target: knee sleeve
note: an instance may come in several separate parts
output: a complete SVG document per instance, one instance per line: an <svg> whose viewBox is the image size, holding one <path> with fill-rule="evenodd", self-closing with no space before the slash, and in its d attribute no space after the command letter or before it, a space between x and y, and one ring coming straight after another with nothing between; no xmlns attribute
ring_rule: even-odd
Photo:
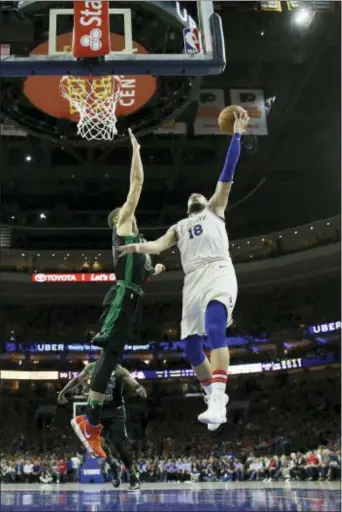
<svg viewBox="0 0 342 512"><path fill-rule="evenodd" d="M213 301L208 304L206 312L205 319L205 323L206 333L211 346L211 350L227 347L226 338L227 312L226 307L221 303L217 301Z"/></svg>
<svg viewBox="0 0 342 512"><path fill-rule="evenodd" d="M111 350L111 347L106 347L102 352L101 357L97 363L91 378L90 389L93 391L103 394L105 394L110 378L111 374L115 368L119 361L119 354L115 350Z"/></svg>
<svg viewBox="0 0 342 512"><path fill-rule="evenodd" d="M193 367L200 366L198 365L202 364L205 358L205 354L203 350L203 338L197 335L188 336L185 340L185 347L184 354Z"/></svg>

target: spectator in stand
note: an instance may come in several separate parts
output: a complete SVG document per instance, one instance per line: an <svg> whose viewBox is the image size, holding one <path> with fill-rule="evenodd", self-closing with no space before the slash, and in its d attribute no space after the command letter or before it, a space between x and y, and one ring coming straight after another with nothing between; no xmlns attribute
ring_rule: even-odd
<svg viewBox="0 0 342 512"><path fill-rule="evenodd" d="M0 469L0 473L1 477L0 482L2 481L5 483L12 483L16 482L16 476L15 465L13 460L2 460L1 462Z"/></svg>
<svg viewBox="0 0 342 512"><path fill-rule="evenodd" d="M281 473L281 463L277 455L276 455L271 459L270 463L269 472L269 476L271 481L277 481Z"/></svg>
<svg viewBox="0 0 342 512"><path fill-rule="evenodd" d="M249 480L253 480L260 481L263 477L264 473L262 460L258 458L255 458L250 464L247 472L248 472L249 476Z"/></svg>
<svg viewBox="0 0 342 512"><path fill-rule="evenodd" d="M71 465L70 470L68 477L69 481L73 482L77 482L79 477L79 469L81 465L81 458L80 458L77 453L76 455L72 456L70 460Z"/></svg>
<svg viewBox="0 0 342 512"><path fill-rule="evenodd" d="M328 455L328 467L329 467L328 471L327 478L329 481L336 480L340 480L341 478L341 456L340 451L336 451L335 453L331 452Z"/></svg>
<svg viewBox="0 0 342 512"><path fill-rule="evenodd" d="M16 477L16 481L19 482L23 482L25 481L24 466L24 460L22 459L18 459L15 467Z"/></svg>
<svg viewBox="0 0 342 512"><path fill-rule="evenodd" d="M233 458L231 457L230 457L226 464L222 467L223 478L224 482L227 477L227 480L235 481L238 479L237 474L236 464Z"/></svg>
<svg viewBox="0 0 342 512"><path fill-rule="evenodd" d="M306 461L307 463L305 468L310 480L314 480L314 481L318 480L320 471L320 462L318 457L316 453L311 451L306 454Z"/></svg>
<svg viewBox="0 0 342 512"><path fill-rule="evenodd" d="M67 463L62 459L60 459L57 464L57 480L62 483L66 482L67 480Z"/></svg>
<svg viewBox="0 0 342 512"><path fill-rule="evenodd" d="M40 477L42 476L42 467L38 459L37 459L33 462L32 469L32 474L31 481L37 483L40 481Z"/></svg>
<svg viewBox="0 0 342 512"><path fill-rule="evenodd" d="M194 461L192 461L191 466L190 480L193 482L198 482L200 477L200 471L198 466L196 462Z"/></svg>
<svg viewBox="0 0 342 512"><path fill-rule="evenodd" d="M244 477L244 468L242 463L240 460L236 459L235 462L235 467L236 477L238 481L243 481Z"/></svg>
<svg viewBox="0 0 342 512"><path fill-rule="evenodd" d="M23 467L24 479L25 483L30 483L33 481L32 476L33 468L33 464L29 461L31 460L26 460L24 465Z"/></svg>

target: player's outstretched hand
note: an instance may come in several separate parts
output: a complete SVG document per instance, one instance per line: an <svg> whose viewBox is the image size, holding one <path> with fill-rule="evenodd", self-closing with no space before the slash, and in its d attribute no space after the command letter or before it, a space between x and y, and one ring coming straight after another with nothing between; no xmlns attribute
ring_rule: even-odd
<svg viewBox="0 0 342 512"><path fill-rule="evenodd" d="M57 400L58 404L63 405L67 403L68 401L68 400L64 394L63 393L59 393Z"/></svg>
<svg viewBox="0 0 342 512"><path fill-rule="evenodd" d="M126 254L137 252L137 253L140 252L140 244L138 243L136 244L128 244L123 246L119 246L118 249L121 253Z"/></svg>
<svg viewBox="0 0 342 512"><path fill-rule="evenodd" d="M146 389L142 386L140 385L136 388L136 391L137 395L138 395L142 398L147 398L147 393Z"/></svg>
<svg viewBox="0 0 342 512"><path fill-rule="evenodd" d="M159 263L157 264L156 265L154 271L154 275L157 275L165 271L166 270L164 265Z"/></svg>
<svg viewBox="0 0 342 512"><path fill-rule="evenodd" d="M140 144L138 142L131 129L129 127L128 132L130 137L133 150L134 151L139 151L140 149Z"/></svg>
<svg viewBox="0 0 342 512"><path fill-rule="evenodd" d="M239 113L234 112L235 121L234 126L234 133L237 133L242 134L246 129L248 125L249 119L247 112Z"/></svg>

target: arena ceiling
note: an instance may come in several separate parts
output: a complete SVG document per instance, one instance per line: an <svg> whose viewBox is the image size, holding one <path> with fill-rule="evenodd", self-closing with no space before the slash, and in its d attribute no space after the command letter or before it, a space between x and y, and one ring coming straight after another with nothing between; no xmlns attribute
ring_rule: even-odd
<svg viewBox="0 0 342 512"><path fill-rule="evenodd" d="M290 10L279 13L248 9L259 2L216 2L217 10L222 16L226 42L227 68L223 75L203 79L202 88L225 89L226 104L230 103L229 90L233 88L264 89L265 99L272 99L267 121L269 136L246 139L231 198L231 211L227 217L230 234L234 238L256 235L334 215L340 211L340 144L341 86L340 53L341 47L340 4L335 2L335 13L317 13L309 27L295 26ZM4 136L0 137L2 203L4 212L11 203L24 210L48 211L64 204L70 210L109 210L121 203L127 190L130 160L130 148L127 144L117 145L75 147L63 142L59 144L30 135L22 138ZM223 162L228 141L220 136L194 136L192 126L198 105L198 94L180 118L188 124L188 135L166 135L150 134L141 139L146 178L139 214L144 225L169 225L185 213L186 198L191 191L199 191L209 196L213 190ZM18 38L17 32L7 24L6 43L15 44ZM2 10L0 28L8 19L8 14ZM11 3L2 1L2 8Z"/></svg>

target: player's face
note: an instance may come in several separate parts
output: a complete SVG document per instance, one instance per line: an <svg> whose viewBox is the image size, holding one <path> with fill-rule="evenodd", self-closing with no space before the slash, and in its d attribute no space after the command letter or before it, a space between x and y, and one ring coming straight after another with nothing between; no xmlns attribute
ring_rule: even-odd
<svg viewBox="0 0 342 512"><path fill-rule="evenodd" d="M189 215L191 214L198 213L205 209L207 207L208 203L207 199L202 195L197 193L193 193L189 198L188 203L188 209L187 211Z"/></svg>

